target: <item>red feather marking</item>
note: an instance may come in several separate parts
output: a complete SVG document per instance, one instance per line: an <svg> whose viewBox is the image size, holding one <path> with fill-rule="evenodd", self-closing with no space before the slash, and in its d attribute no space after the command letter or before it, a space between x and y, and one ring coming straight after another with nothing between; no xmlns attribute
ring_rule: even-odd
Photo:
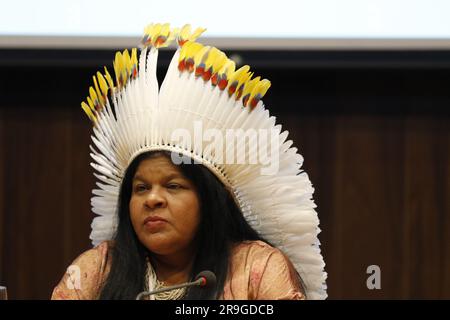
<svg viewBox="0 0 450 320"><path fill-rule="evenodd" d="M204 72L202 76L204 81L206 81L210 80L212 73L212 67L210 67L209 70L205 71Z"/></svg>
<svg viewBox="0 0 450 320"><path fill-rule="evenodd" d="M251 94L247 94L247 95L243 97L243 105L246 106L248 102L250 95Z"/></svg>
<svg viewBox="0 0 450 320"><path fill-rule="evenodd" d="M224 90L227 86L228 85L228 81L225 77L221 79L220 78L218 85L220 89L220 90Z"/></svg>
<svg viewBox="0 0 450 320"><path fill-rule="evenodd" d="M194 70L194 60L192 58L188 58L185 63L187 71L188 70L191 74Z"/></svg>
<svg viewBox="0 0 450 320"><path fill-rule="evenodd" d="M234 93L235 93L237 86L238 82L236 81L234 82L230 85L228 89L228 93L230 96Z"/></svg>
<svg viewBox="0 0 450 320"><path fill-rule="evenodd" d="M217 85L218 81L218 75L216 72L213 76L212 74L211 81L212 85L215 86Z"/></svg>
<svg viewBox="0 0 450 320"><path fill-rule="evenodd" d="M185 61L184 59L180 61L179 60L178 68L180 72L183 72L184 71L186 67Z"/></svg>
<svg viewBox="0 0 450 320"><path fill-rule="evenodd" d="M202 76L205 71L204 66L205 65L201 64L200 65L196 67L195 72L195 76L197 77Z"/></svg>

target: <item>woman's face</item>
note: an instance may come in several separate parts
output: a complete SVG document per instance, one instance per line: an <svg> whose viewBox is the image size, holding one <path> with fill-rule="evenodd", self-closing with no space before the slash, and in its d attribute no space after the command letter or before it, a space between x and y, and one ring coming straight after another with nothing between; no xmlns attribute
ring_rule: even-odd
<svg viewBox="0 0 450 320"><path fill-rule="evenodd" d="M132 193L129 208L132 224L137 235L142 244L150 251L158 255L170 255L194 249L194 240L200 221L200 213L198 196L194 186L169 159L163 156L143 160L138 167L132 181Z"/></svg>

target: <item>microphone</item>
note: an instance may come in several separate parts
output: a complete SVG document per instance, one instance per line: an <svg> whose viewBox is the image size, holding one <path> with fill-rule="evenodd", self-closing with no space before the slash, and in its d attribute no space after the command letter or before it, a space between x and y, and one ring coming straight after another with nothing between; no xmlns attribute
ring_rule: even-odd
<svg viewBox="0 0 450 320"><path fill-rule="evenodd" d="M153 295L159 293L173 290L185 287L189 287L196 286L200 287L204 289L209 289L215 287L216 283L216 277L214 273L210 271L206 270L201 272L196 276L194 281L177 285L171 286L166 287L152 291L143 291L137 295L136 300L142 300L143 297Z"/></svg>

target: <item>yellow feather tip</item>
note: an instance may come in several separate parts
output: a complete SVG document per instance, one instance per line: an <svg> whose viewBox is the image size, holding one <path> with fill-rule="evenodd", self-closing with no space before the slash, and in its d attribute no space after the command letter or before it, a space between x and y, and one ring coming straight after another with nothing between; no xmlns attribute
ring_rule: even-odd
<svg viewBox="0 0 450 320"><path fill-rule="evenodd" d="M88 105L84 102L82 102L81 105L82 108L87 115L91 121L95 123L97 119L96 118L95 116Z"/></svg>
<svg viewBox="0 0 450 320"><path fill-rule="evenodd" d="M202 33L206 31L206 29L204 28L197 28L192 34L191 31L191 24L187 24L182 27L178 33L177 38L178 45L182 47L187 41L195 41Z"/></svg>

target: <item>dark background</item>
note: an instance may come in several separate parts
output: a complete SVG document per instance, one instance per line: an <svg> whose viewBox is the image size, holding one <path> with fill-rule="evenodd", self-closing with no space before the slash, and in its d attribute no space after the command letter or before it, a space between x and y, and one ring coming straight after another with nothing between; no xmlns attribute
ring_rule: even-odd
<svg viewBox="0 0 450 320"><path fill-rule="evenodd" d="M323 232L319 236L326 265L329 299L411 299L450 299L450 51L378 51L261 51L227 52L228 56L237 53L257 74L272 80L272 86L263 101L288 132L305 159L304 166L315 188L315 198ZM90 248L89 236L91 219L90 198L94 184L89 154L91 124L79 106L87 95L93 74L105 65L111 70L114 51L70 50L24 50L2 49L0 56L0 285L7 286L10 299L47 299L69 264L82 252ZM370 264L381 267L381 290L371 290L366 288L367 268ZM160 53L161 79L172 52L164 51Z"/></svg>

